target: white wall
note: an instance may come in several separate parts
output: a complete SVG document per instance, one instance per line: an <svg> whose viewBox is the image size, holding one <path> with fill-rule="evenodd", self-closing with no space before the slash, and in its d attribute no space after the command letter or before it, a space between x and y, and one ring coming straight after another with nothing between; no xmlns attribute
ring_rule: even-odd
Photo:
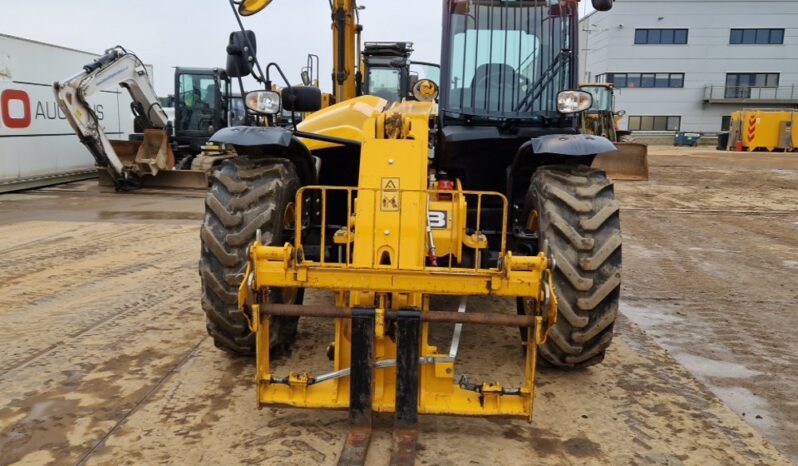
<svg viewBox="0 0 798 466"><path fill-rule="evenodd" d="M626 110L628 115L681 115L683 131L720 131L721 117L739 109L740 105L718 104L704 105L703 100L705 85L725 85L726 73L743 72L780 72L780 86L798 85L798 1L772 1L758 0L730 1L714 0L692 1L617 0L611 12L597 12L583 19L580 29L588 31L582 39L583 67L579 76L583 80L595 80L597 75L609 72L685 72L685 89L622 89L618 91L617 108ZM785 28L784 45L729 45L731 28ZM688 45L634 45L635 28L689 28ZM628 124L626 117L621 125Z"/></svg>

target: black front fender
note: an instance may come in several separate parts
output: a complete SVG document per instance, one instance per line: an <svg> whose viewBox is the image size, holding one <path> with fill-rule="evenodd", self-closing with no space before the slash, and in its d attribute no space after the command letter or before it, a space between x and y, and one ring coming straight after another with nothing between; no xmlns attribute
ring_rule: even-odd
<svg viewBox="0 0 798 466"><path fill-rule="evenodd" d="M552 134L533 138L521 145L516 153L508 174L507 183L507 195L515 202L525 197L532 174L540 167L547 165L591 165L596 155L617 150L614 144L605 137L580 134Z"/></svg>
<svg viewBox="0 0 798 466"><path fill-rule="evenodd" d="M605 137L580 134L570 134L568 135L547 135L531 139L520 148L519 152L523 151L527 145L527 149L531 149L532 154L540 154L559 155L569 157L578 157L593 156L597 154L614 151L616 150L615 145Z"/></svg>
<svg viewBox="0 0 798 466"><path fill-rule="evenodd" d="M210 142L243 147L266 146L276 146L286 148L290 147L293 134L289 130L279 127L257 127L236 126L221 129L211 137Z"/></svg>
<svg viewBox="0 0 798 466"><path fill-rule="evenodd" d="M303 185L316 184L318 180L318 175L313 157L306 145L296 137L290 130L279 127L257 127L238 126L221 129L210 138L210 142L232 146L239 155L244 155L252 158L267 157L276 157L290 159L294 164Z"/></svg>

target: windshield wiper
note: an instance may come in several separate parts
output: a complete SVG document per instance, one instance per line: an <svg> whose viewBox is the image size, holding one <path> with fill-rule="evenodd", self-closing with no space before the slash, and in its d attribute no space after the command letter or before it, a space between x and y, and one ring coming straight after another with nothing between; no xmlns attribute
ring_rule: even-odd
<svg viewBox="0 0 798 466"><path fill-rule="evenodd" d="M514 111L529 111L541 95L545 90L547 85L556 78L563 67L570 62L572 54L570 50L562 50L555 58L548 68L543 72L541 76L527 92L525 96L514 109Z"/></svg>

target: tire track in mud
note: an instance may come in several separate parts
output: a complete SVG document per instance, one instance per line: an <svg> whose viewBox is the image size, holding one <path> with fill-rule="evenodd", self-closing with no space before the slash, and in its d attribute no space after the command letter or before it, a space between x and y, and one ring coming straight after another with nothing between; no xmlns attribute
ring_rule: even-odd
<svg viewBox="0 0 798 466"><path fill-rule="evenodd" d="M15 238L2 232L5 230L11 230L12 226L4 226L0 227L0 239L3 243L12 242L16 240L21 240L14 243L14 245L0 250L0 257L5 258L4 254L25 250L29 248L47 246L66 240L71 239L72 235L88 228L83 225L79 225L72 229L63 230L54 235L46 226L46 222L29 222L25 224L25 238ZM14 225L13 230L20 228L20 225ZM43 230L40 232L36 231L37 228Z"/></svg>
<svg viewBox="0 0 798 466"><path fill-rule="evenodd" d="M798 308L795 271L785 266L784 259L798 258L798 238L793 225L798 216L795 178L773 180L768 170L748 171L744 180L730 170L714 172L701 170L698 174L690 171L679 174L666 172L667 176L654 176L656 191L677 191L690 185L693 192L680 194L682 200L692 204L691 209L671 208L646 197L645 190L622 184L621 202L628 200L633 206L623 208L627 256L623 299L627 306L623 311L742 419L797 461L798 447L794 442L798 423L798 405L795 401L798 384L798 343L794 335L798 320L790 310ZM653 174L660 170L655 164Z"/></svg>
<svg viewBox="0 0 798 466"><path fill-rule="evenodd" d="M131 303L124 304L112 312L109 316L99 317L97 321L71 333L67 334L65 338L38 351L21 361L5 360L3 365L0 365L0 377L4 377L9 373L15 370L23 368L43 357L48 355L54 350L74 341L88 333L113 323L117 320L134 315L149 311L150 309L171 299L171 296L165 295L146 295L144 299Z"/></svg>
<svg viewBox="0 0 798 466"><path fill-rule="evenodd" d="M74 464L77 466L83 466L90 457L98 448L102 446L107 439L116 432L119 427L145 403L182 367L195 355L199 347L208 337L204 336L188 351L183 355L177 363L154 384L150 388L143 397L136 401L132 408L127 411L102 437L98 439L86 453L81 456L79 460Z"/></svg>
<svg viewBox="0 0 798 466"><path fill-rule="evenodd" d="M775 210L761 209L757 210L737 209L722 209L678 208L657 208L635 207L623 207L621 212L642 212L659 213L685 214L708 215L752 216L772 216L776 217L798 215L798 210Z"/></svg>
<svg viewBox="0 0 798 466"><path fill-rule="evenodd" d="M18 460L34 451L50 452L57 460L54 464L72 464L88 451L116 425L124 425L124 420L158 391L152 385L163 384L165 374L176 371L176 364L194 354L186 350L199 346L205 338L201 324L201 313L197 311L195 286L181 288L160 293L158 299L130 304L130 312L123 313L111 323L107 321L64 342L44 355L12 372L13 376L0 377L0 450L5 450L4 458ZM200 318L185 322L185 312ZM48 438L46 445L36 438Z"/></svg>
<svg viewBox="0 0 798 466"><path fill-rule="evenodd" d="M53 236L70 235L60 240L66 241L67 256L42 253L27 255L23 253L0 260L0 271L10 264L19 264L23 259L33 268L13 283L5 282L0 288L4 312L0 312L0 323L7 329L0 332L0 337L14 339L14 344L0 364L0 374L4 375L40 359L67 342L128 315L156 307L170 298L169 285L160 277L173 276L175 270L191 270L195 268L195 253L185 247L186 240L195 237L196 228L150 225L107 225L101 233L102 245L94 248L97 236L81 234L95 225L85 225L76 229L57 224L44 226L54 229ZM37 315L46 315L51 324L33 317ZM114 240L124 237L126 241L115 246ZM47 344L49 334L57 338ZM68 232L58 232L57 227L66 228ZM34 318L33 326L24 324ZM186 284L194 284L190 279Z"/></svg>
<svg viewBox="0 0 798 466"><path fill-rule="evenodd" d="M7 288L28 277L72 263L94 259L101 260L107 256L112 256L121 250L134 246L130 252L145 252L149 249L142 243L136 243L137 239L153 243L171 238L177 233L186 231L185 226L165 233L154 233L151 226L140 226L121 232L115 229L100 233L90 232L76 243L74 237L67 237L59 240L55 247L47 249L38 247L31 251L20 250L18 254L3 254L0 258L0 279L3 283L2 288ZM80 269L86 274L94 272L96 277L96 271ZM131 265L122 263L122 267Z"/></svg>

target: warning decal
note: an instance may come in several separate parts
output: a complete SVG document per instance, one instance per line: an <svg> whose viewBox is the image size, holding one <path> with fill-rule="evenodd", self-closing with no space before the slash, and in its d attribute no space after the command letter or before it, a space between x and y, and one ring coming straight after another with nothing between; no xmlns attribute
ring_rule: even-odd
<svg viewBox="0 0 798 466"><path fill-rule="evenodd" d="M400 179L397 177L391 177L387 178L382 178L381 183L381 210L390 212L399 210L400 206L399 195Z"/></svg>

